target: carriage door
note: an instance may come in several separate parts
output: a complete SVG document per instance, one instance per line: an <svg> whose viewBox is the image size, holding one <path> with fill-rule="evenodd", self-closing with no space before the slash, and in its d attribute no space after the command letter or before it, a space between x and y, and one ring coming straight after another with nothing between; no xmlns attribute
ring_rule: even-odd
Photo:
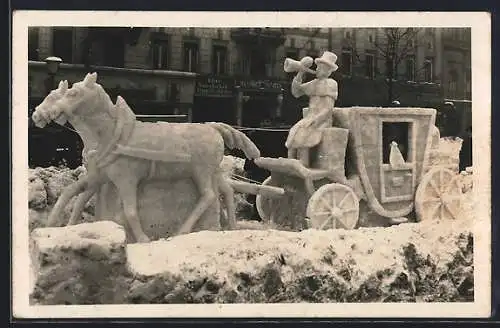
<svg viewBox="0 0 500 328"><path fill-rule="evenodd" d="M381 174L381 202L386 203L406 201L412 201L414 196L415 186L415 143L416 139L415 132L415 126L416 122L412 120L402 120L399 118L394 120L388 119L381 119L381 126L382 157Z"/></svg>

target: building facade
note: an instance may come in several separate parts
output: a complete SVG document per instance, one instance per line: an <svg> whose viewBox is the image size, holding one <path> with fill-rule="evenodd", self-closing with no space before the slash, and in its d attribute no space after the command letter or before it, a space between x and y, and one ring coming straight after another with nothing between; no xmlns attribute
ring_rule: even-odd
<svg viewBox="0 0 500 328"><path fill-rule="evenodd" d="M290 85L293 75L282 71L285 58L299 59L307 54L315 58L328 49L337 54L339 69L334 75L339 85L338 106L387 106L396 100L403 106L433 107L438 108L447 100L466 105L470 99L470 30L422 28L417 29L345 28L182 28L158 27L154 28L38 27L29 30L29 49L31 90L30 98L45 96L43 64L38 63L48 56L58 56L64 60L57 79L65 78L73 82L83 77L86 71L97 71L105 88L112 94L121 94L139 113L186 113L194 122L221 121L240 126L255 127L267 120L291 125L301 117L301 110L307 99L296 99L290 95Z"/></svg>

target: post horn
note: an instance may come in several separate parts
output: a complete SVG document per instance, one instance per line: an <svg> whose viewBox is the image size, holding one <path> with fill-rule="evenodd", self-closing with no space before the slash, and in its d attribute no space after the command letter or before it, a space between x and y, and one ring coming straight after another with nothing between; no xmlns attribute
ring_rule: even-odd
<svg viewBox="0 0 500 328"><path fill-rule="evenodd" d="M284 62L284 71L288 73L293 73L301 71L310 73L315 75L316 73L317 72L309 68L310 67L312 66L313 60L311 57L307 56L298 61L290 58L286 58Z"/></svg>

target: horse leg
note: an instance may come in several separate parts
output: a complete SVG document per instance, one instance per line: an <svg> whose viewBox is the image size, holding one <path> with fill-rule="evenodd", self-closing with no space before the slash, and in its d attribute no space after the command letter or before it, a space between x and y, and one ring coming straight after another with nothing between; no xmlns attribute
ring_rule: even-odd
<svg viewBox="0 0 500 328"><path fill-rule="evenodd" d="M75 224L77 220L81 218L81 215L85 206L90 199L97 191L97 187L93 187L88 189L78 196L73 208L69 221L67 225L73 225Z"/></svg>
<svg viewBox="0 0 500 328"><path fill-rule="evenodd" d="M130 177L127 179L118 179L117 181L113 181L118 191L118 193L122 201L123 209L126 220L129 227L132 232L133 236L138 243L145 243L150 241L149 237L145 234L142 228L138 214L137 201L137 195L138 181Z"/></svg>
<svg viewBox="0 0 500 328"><path fill-rule="evenodd" d="M197 171L193 172L193 179L198 188L200 195L200 197L195 207L189 216L178 231L177 235L190 233L197 222L203 213L212 205L214 201L218 201L215 193L213 189L212 174L208 174L204 172Z"/></svg>
<svg viewBox="0 0 500 328"><path fill-rule="evenodd" d="M48 218L47 226L53 226L57 220L58 220L68 203L73 197L82 192L87 188L89 184L90 178L89 176L84 176L83 178L72 184L66 188L57 200Z"/></svg>
<svg viewBox="0 0 500 328"><path fill-rule="evenodd" d="M222 193L224 198L224 203L226 208L227 216L227 227L222 227L231 230L235 229L236 225L236 221L235 214L236 210L234 202L234 190L221 172L217 174L219 189Z"/></svg>

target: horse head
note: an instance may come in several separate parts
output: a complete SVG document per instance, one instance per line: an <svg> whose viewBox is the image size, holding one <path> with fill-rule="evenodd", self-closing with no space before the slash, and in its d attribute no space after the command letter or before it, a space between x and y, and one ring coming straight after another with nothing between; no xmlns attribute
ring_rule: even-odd
<svg viewBox="0 0 500 328"><path fill-rule="evenodd" d="M85 120L86 117L91 117L96 114L105 113L114 114L112 110L113 106L111 100L101 85L97 84L97 73L90 73L81 81L73 84L71 88L66 91L52 106L51 110L49 113L49 119L54 121L59 124L63 124L67 121L76 118Z"/></svg>
<svg viewBox="0 0 500 328"><path fill-rule="evenodd" d="M41 104L36 107L32 115L32 119L34 123L37 127L42 128L46 126L52 119L50 118L55 116L53 112L55 103L62 98L68 89L68 81L64 80L59 82L58 88L51 91L44 99Z"/></svg>

